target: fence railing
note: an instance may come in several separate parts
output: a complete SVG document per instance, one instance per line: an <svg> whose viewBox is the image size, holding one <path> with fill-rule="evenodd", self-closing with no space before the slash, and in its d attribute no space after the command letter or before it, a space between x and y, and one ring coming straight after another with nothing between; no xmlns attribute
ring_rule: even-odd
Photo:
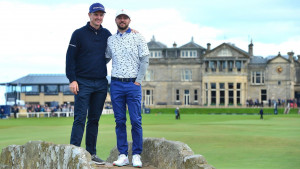
<svg viewBox="0 0 300 169"><path fill-rule="evenodd" d="M74 112L67 112L61 111L63 112L57 111L59 112L33 112L21 113L17 113L16 116L18 118L21 116L26 116L27 118L34 117L40 118L41 117L70 117L74 116ZM102 114L114 114L113 109L103 109ZM13 115L12 112L11 115Z"/></svg>

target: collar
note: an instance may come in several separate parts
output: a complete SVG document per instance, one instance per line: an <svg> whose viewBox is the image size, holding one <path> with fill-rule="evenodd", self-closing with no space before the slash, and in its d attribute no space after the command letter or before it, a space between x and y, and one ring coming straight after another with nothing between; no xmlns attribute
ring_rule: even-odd
<svg viewBox="0 0 300 169"><path fill-rule="evenodd" d="M117 29L117 34L119 34L121 36L126 33L130 33L131 31L130 27L129 29L128 27L127 31L122 34L123 33L120 33Z"/></svg>
<svg viewBox="0 0 300 169"><path fill-rule="evenodd" d="M95 32L96 31L98 31L102 29L103 28L101 24L99 28L100 29L96 29L90 25L90 21L89 23L88 21L86 26Z"/></svg>

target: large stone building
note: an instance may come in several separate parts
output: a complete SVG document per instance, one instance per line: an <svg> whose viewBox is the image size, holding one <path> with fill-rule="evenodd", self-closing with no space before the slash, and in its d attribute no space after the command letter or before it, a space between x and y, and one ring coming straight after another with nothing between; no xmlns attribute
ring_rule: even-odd
<svg viewBox="0 0 300 169"><path fill-rule="evenodd" d="M253 55L253 43L249 44L247 52L230 43L224 43L211 50L211 44L208 43L206 49L197 44L192 40L188 43L178 48L174 42L172 49L165 45L157 41L153 38L148 44L150 52L150 64L143 83L143 98L144 104L149 106L166 105L179 105L192 107L191 105L214 107L225 106L245 106L247 100L257 100L261 103L270 100L279 100L295 99L300 100L300 56L296 59L293 52L289 52L287 56L282 56L280 53L276 56L265 58Z"/></svg>

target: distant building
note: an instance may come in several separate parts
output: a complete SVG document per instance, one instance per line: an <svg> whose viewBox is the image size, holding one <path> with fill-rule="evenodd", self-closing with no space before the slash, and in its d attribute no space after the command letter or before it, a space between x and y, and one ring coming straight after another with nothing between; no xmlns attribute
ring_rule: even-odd
<svg viewBox="0 0 300 169"><path fill-rule="evenodd" d="M226 106L245 106L247 100L251 100L265 103L269 100L278 100L297 99L299 104L300 98L300 68L299 57L296 59L293 52L289 52L287 56L282 56L280 53L276 56L265 58L253 55L253 46L252 41L248 48L248 52L241 49L230 43L224 43L211 50L211 44L208 43L206 49L194 42L192 37L190 42L180 47L174 42L172 49L167 47L153 38L148 44L150 55L149 67L143 83L143 98L144 104L148 106L171 105L179 105L191 107L192 105L213 107Z"/></svg>
<svg viewBox="0 0 300 169"><path fill-rule="evenodd" d="M49 107L52 102L57 102L60 104L64 104L68 103L72 105L74 104L74 96L69 89L69 81L65 74L30 74L14 81L6 83L0 85L6 85L6 91L5 95L7 104L10 105L17 104L19 100L25 102L25 104L38 104L43 105L47 104Z"/></svg>

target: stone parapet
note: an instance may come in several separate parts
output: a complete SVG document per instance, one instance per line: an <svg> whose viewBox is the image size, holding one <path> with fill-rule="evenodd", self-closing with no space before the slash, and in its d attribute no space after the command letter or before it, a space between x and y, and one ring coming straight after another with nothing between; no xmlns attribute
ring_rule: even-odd
<svg viewBox="0 0 300 169"><path fill-rule="evenodd" d="M95 167L91 160L91 156L85 149L71 145L61 145L39 141L30 141L23 145L11 145L3 149L0 157L0 168L3 169L50 169L54 168L61 169L91 169Z"/></svg>
<svg viewBox="0 0 300 169"><path fill-rule="evenodd" d="M143 151L141 155L142 160L143 164L153 166L159 169L214 169L214 167L208 164L205 158L201 155L195 155L191 148L187 145L181 142L177 141L170 141L163 138L145 138L143 142ZM107 160L107 162L111 163L116 160L119 154L116 146L111 151L110 155ZM132 153L132 142L129 142L129 160L131 163L132 156L131 151Z"/></svg>

